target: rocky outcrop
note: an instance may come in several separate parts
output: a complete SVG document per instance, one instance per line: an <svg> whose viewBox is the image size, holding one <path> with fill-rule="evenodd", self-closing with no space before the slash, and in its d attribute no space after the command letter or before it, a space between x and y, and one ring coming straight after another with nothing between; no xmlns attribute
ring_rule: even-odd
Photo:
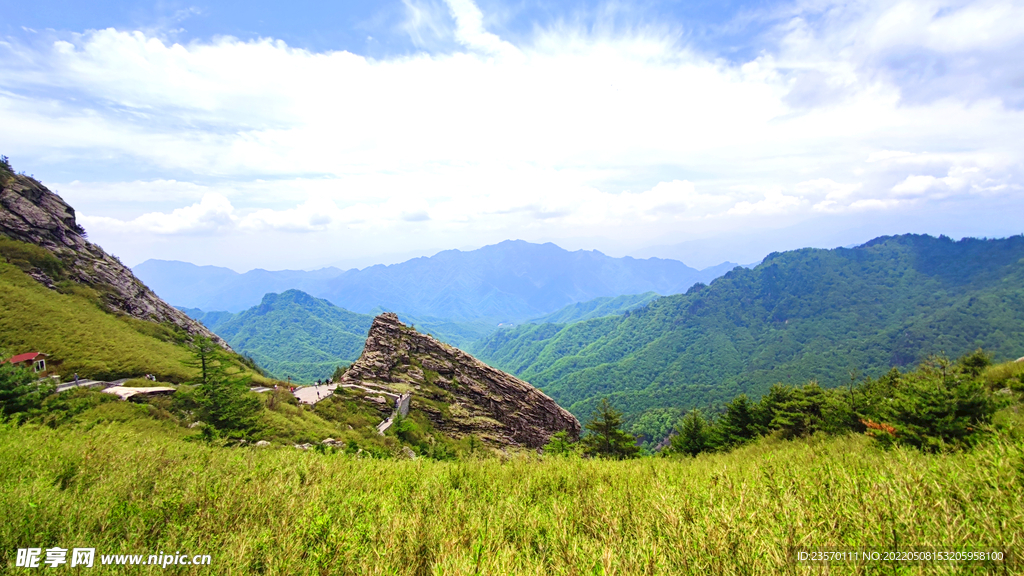
<svg viewBox="0 0 1024 576"><path fill-rule="evenodd" d="M484 364L466 353L402 324L394 313L384 313L375 318L361 356L342 377L341 384L386 390L393 394L411 393L411 409L424 412L437 429L457 439L472 434L486 443L496 446L515 445L536 448L543 446L555 432L566 430L574 439L580 435L580 425L576 418L546 395L528 383Z"/></svg>
<svg viewBox="0 0 1024 576"><path fill-rule="evenodd" d="M54 254L64 265L64 274L68 280L91 287L98 292L107 308L116 313L123 313L136 318L160 323L167 322L177 325L188 333L209 337L229 351L229 345L202 325L166 303L134 276L132 272L117 259L86 239L85 230L76 222L75 211L57 195L32 178L3 171L0 175L0 234L16 240L41 246ZM41 270L28 272L34 279L51 289L56 288L54 279Z"/></svg>

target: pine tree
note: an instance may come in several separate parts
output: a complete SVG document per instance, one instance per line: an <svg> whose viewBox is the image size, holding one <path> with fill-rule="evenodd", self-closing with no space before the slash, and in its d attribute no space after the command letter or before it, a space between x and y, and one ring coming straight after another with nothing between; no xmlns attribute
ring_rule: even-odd
<svg viewBox="0 0 1024 576"><path fill-rule="evenodd" d="M225 371L223 349L210 338L202 336L195 336L189 345L194 358L184 363L188 366L198 370L199 377L195 384L204 385L216 380L224 379Z"/></svg>
<svg viewBox="0 0 1024 576"><path fill-rule="evenodd" d="M227 371L228 361L226 353L209 338L197 336L190 345L194 357L186 364L198 370L197 386L194 398L203 421L217 430L225 432L233 436L244 436L252 432L256 427L263 404L259 397L249 391L251 377L246 375L229 375Z"/></svg>
<svg viewBox="0 0 1024 576"><path fill-rule="evenodd" d="M614 409L608 399L604 398L592 415L590 420L585 427L590 432L584 439L585 453L589 455L623 459L637 457L639 449L633 436L621 430L622 420L622 413Z"/></svg>
<svg viewBox="0 0 1024 576"><path fill-rule="evenodd" d="M756 435L755 406L744 393L735 398L725 406L725 412L718 421L718 428L722 444L726 446L733 446L741 444L751 439Z"/></svg>
<svg viewBox="0 0 1024 576"><path fill-rule="evenodd" d="M577 452L576 444L572 440L567 431L563 430L553 434L543 449L546 454L561 456L567 456Z"/></svg>
<svg viewBox="0 0 1024 576"><path fill-rule="evenodd" d="M818 383L813 381L800 388L792 388L790 394L776 405L774 411L774 416L771 422L771 428L782 431L784 437L791 438L805 436L821 429L822 423L822 406L824 398L824 392Z"/></svg>
<svg viewBox="0 0 1024 576"><path fill-rule="evenodd" d="M775 429L776 417L778 412L782 405L791 401L794 394L794 387L778 383L771 386L768 393L763 396L756 406L754 413L754 426L758 433L765 434Z"/></svg>
<svg viewBox="0 0 1024 576"><path fill-rule="evenodd" d="M709 450L712 432L712 428L699 409L693 409L684 416L677 428L677 434L671 438L672 451L694 456Z"/></svg>
<svg viewBox="0 0 1024 576"><path fill-rule="evenodd" d="M982 427L990 423L997 406L988 393L979 377L980 369L973 365L973 354L955 365L945 358L932 358L913 373L905 375L891 402L881 415L896 427L896 442L914 446L926 451L935 452L947 449L969 447L978 441Z"/></svg>

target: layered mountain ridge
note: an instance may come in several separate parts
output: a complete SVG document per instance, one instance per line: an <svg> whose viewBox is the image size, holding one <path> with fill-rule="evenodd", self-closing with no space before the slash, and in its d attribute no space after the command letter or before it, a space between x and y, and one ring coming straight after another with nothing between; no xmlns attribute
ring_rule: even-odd
<svg viewBox="0 0 1024 576"><path fill-rule="evenodd" d="M758 398L777 382L798 384L814 380L825 386L845 385L853 377L878 376L893 367L910 368L933 353L957 357L980 348L994 355L996 361L1011 360L1024 354L1024 236L996 239L961 239L910 234L877 238L855 248L805 249L771 254L755 269L737 268L707 286L697 285L684 294L664 297L622 315L563 325L525 325L496 332L471 349L480 358L534 383L575 414L587 415L601 398L609 397L634 422L659 420L662 431L650 433L655 438L685 410L727 401L742 392Z"/></svg>
<svg viewBox="0 0 1024 576"><path fill-rule="evenodd" d="M709 282L735 266L729 263L698 271L676 260L614 258L596 251L579 250L571 252L551 243L535 244L519 240L510 240L471 251L447 250L430 257L417 258L398 264L373 266L359 270L323 269L309 272L253 270L240 275L230 269L151 259L135 267L135 272L168 301L181 307L238 312L258 304L265 293L297 289L356 313L373 314L382 311L393 311L419 318L469 322L485 319L495 325L500 322L519 322L549 314L572 304L600 298L645 293L670 294L681 293L696 282Z"/></svg>

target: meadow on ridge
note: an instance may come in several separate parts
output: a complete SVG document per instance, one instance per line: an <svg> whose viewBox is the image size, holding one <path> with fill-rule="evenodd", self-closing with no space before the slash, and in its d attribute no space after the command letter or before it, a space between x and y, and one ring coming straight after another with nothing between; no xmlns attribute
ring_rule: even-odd
<svg viewBox="0 0 1024 576"><path fill-rule="evenodd" d="M1001 550L1020 555L1024 548L1024 439L1004 431L969 452L926 454L910 449L881 450L862 435L781 440L768 437L733 451L690 458L647 458L619 461L514 454L507 457L439 462L363 459L340 453L302 452L289 447L224 448L180 440L184 431L153 418L120 423L109 419L73 429L3 424L0 433L0 552L2 565L13 567L16 548L94 546L99 554L155 554L159 551L212 555L211 566L174 568L184 574L329 574L402 575L539 574L1011 574L1012 566L987 564L846 564L826 566L793 563L798 551L824 548ZM95 566L89 574L155 573L151 566Z"/></svg>

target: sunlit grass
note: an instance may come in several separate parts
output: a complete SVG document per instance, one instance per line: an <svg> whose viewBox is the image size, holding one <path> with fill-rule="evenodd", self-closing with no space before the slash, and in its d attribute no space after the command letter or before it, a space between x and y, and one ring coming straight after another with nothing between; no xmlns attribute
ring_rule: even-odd
<svg viewBox="0 0 1024 576"><path fill-rule="evenodd" d="M0 347L13 354L30 351L41 351L49 354L52 362L60 361L59 370L66 378L77 372L82 378L109 379L153 373L163 380L182 381L192 376L192 371L182 364L190 355L185 348L168 340L174 335L169 329L159 325L127 317L120 317L102 310L91 299L75 294L60 294L39 284L12 265L0 263Z"/></svg>
<svg viewBox="0 0 1024 576"><path fill-rule="evenodd" d="M180 440L181 432L169 424L146 419L127 424L101 424L87 431L28 427L0 428L0 553L4 564L12 567L17 547L95 546L98 553L154 553L166 551L213 554L213 565L184 571L197 574L766 574L820 572L790 562L799 548L850 547L890 550L924 546L1021 551L1024 526L1024 445L1000 436L970 453L931 455L906 450L880 451L863 437L817 438L793 442L764 440L731 453L678 460L654 458L620 462L522 456L453 462L376 460L279 448L218 448ZM914 564L898 573L988 573L980 566ZM830 573L893 573L891 566L833 566ZM91 573L139 573L140 568L95 568Z"/></svg>

